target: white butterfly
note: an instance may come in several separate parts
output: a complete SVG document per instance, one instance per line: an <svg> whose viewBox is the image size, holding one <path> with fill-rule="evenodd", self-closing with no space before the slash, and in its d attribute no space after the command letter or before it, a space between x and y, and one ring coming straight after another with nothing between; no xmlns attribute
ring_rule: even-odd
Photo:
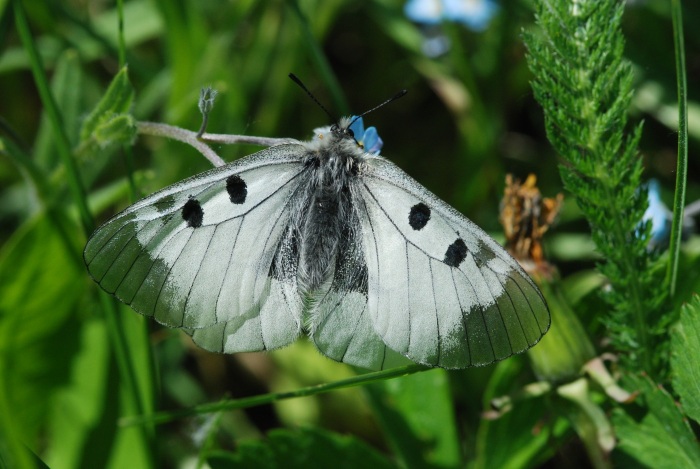
<svg viewBox="0 0 700 469"><path fill-rule="evenodd" d="M339 361L371 369L385 369L412 361L431 366L458 368L488 364L525 350L537 343L551 323L547 306L538 288L511 256L481 229L376 152L365 150L354 137L348 117L331 127L321 129L313 141L278 145L179 182L135 203L96 230L85 247L84 258L91 275L104 288L137 311L167 326L184 329L198 345L208 350L227 353L276 349L291 344L304 330L322 354Z"/></svg>

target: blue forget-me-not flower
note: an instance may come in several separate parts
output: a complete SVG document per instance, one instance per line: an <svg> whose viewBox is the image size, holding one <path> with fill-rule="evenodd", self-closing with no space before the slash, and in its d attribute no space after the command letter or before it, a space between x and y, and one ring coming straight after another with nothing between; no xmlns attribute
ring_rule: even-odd
<svg viewBox="0 0 700 469"><path fill-rule="evenodd" d="M483 31L487 27L489 22L498 9L498 5L492 0L409 0L404 7L404 12L409 19L417 23L430 25L434 25L446 20L460 23L470 29L477 31Z"/></svg>
<svg viewBox="0 0 700 469"><path fill-rule="evenodd" d="M351 120L355 120L349 128L353 131L355 140L363 147L366 152L378 155L383 145L383 141L379 136L377 130L374 126L369 127L365 130L364 126L363 119L352 115Z"/></svg>
<svg viewBox="0 0 700 469"><path fill-rule="evenodd" d="M648 207L643 216L643 221L650 221L652 226L651 231L651 237L649 243L651 249L667 247L670 241L673 214L663 202L661 199L660 183L655 179L650 179L647 186L648 192ZM693 218L697 213L700 206L696 203L685 208L684 213L682 235L683 239L688 238L694 231L695 227L695 223Z"/></svg>

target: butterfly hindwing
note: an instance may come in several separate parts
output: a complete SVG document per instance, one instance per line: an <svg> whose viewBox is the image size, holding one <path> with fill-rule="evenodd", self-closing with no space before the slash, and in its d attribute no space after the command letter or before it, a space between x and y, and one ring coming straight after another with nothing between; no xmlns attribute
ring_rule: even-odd
<svg viewBox="0 0 700 469"><path fill-rule="evenodd" d="M284 301L285 283L270 277L270 266L283 236L289 214L288 205L294 197L303 168L300 162L303 148L298 145L283 145L265 150L230 164L200 174L168 187L132 205L99 228L89 240L84 252L85 261L92 276L102 287L142 314L153 317L165 325L189 329L204 348L229 351L232 347L225 344L233 340L237 351L280 347L294 340L300 332L301 308L298 301Z"/></svg>
<svg viewBox="0 0 700 469"><path fill-rule="evenodd" d="M334 360L370 369L378 370L410 363L406 358L389 348L374 329L368 308L368 272L363 250L362 238L358 229L360 225L357 206L346 226L357 228L347 230L341 239L332 279L323 293L318 295L311 312L310 336L316 347L325 355Z"/></svg>
<svg viewBox="0 0 700 469"><path fill-rule="evenodd" d="M478 227L417 183L389 161L373 157L368 162L371 168L362 182L362 196L365 215L362 219L364 247L368 268L368 310L375 331L389 347L420 363L448 368L460 368L491 363L527 349L536 343L549 327L549 313L545 302L536 286L512 257Z"/></svg>

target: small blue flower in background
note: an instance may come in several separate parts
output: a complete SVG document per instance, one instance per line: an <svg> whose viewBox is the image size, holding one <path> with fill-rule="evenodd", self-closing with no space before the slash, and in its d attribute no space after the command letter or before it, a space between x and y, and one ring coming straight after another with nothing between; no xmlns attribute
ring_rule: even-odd
<svg viewBox="0 0 700 469"><path fill-rule="evenodd" d="M663 246L667 244L669 240L672 222L672 213L662 201L660 194L660 185L657 180L651 179L648 183L648 207L643 216L643 221L651 221L652 227L651 233L650 246Z"/></svg>
<svg viewBox="0 0 700 469"><path fill-rule="evenodd" d="M442 0L409 0L404 7L404 12L409 19L417 23L428 24L438 24L442 19Z"/></svg>
<svg viewBox="0 0 700 469"><path fill-rule="evenodd" d="M660 183L655 179L650 179L647 186L648 190L648 207L643 217L643 221L651 221L652 227L649 248L654 249L658 248L663 249L669 245L672 226L673 214L663 202L660 193ZM693 218L700 210L700 204L696 202L686 207L684 211L684 215L682 233L682 239L687 239L695 230L695 222Z"/></svg>
<svg viewBox="0 0 700 469"><path fill-rule="evenodd" d="M378 155L383 146L383 142L374 126L365 129L364 126L363 119L352 115L351 120L355 120L349 128L353 131L355 139L360 145L362 145L365 151L372 154Z"/></svg>
<svg viewBox="0 0 700 469"><path fill-rule="evenodd" d="M481 31L485 30L488 24L498 9L498 5L492 0L409 0L404 7L404 12L409 19L417 23L432 25L437 24L444 20L461 23L468 28L477 31Z"/></svg>

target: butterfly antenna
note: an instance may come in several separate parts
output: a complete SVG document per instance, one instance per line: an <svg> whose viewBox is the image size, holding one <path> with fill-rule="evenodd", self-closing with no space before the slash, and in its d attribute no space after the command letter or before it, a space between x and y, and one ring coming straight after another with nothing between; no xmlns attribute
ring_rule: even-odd
<svg viewBox="0 0 700 469"><path fill-rule="evenodd" d="M351 121L350 126L356 121L366 115L402 97L406 95L408 91L406 89L402 89L402 90L392 97L388 99L376 106L364 112L357 116Z"/></svg>
<svg viewBox="0 0 700 469"><path fill-rule="evenodd" d="M308 89L298 77L292 73L290 73L289 78L302 88L313 101L329 116L332 122L336 122L336 120L333 116L320 102Z"/></svg>

